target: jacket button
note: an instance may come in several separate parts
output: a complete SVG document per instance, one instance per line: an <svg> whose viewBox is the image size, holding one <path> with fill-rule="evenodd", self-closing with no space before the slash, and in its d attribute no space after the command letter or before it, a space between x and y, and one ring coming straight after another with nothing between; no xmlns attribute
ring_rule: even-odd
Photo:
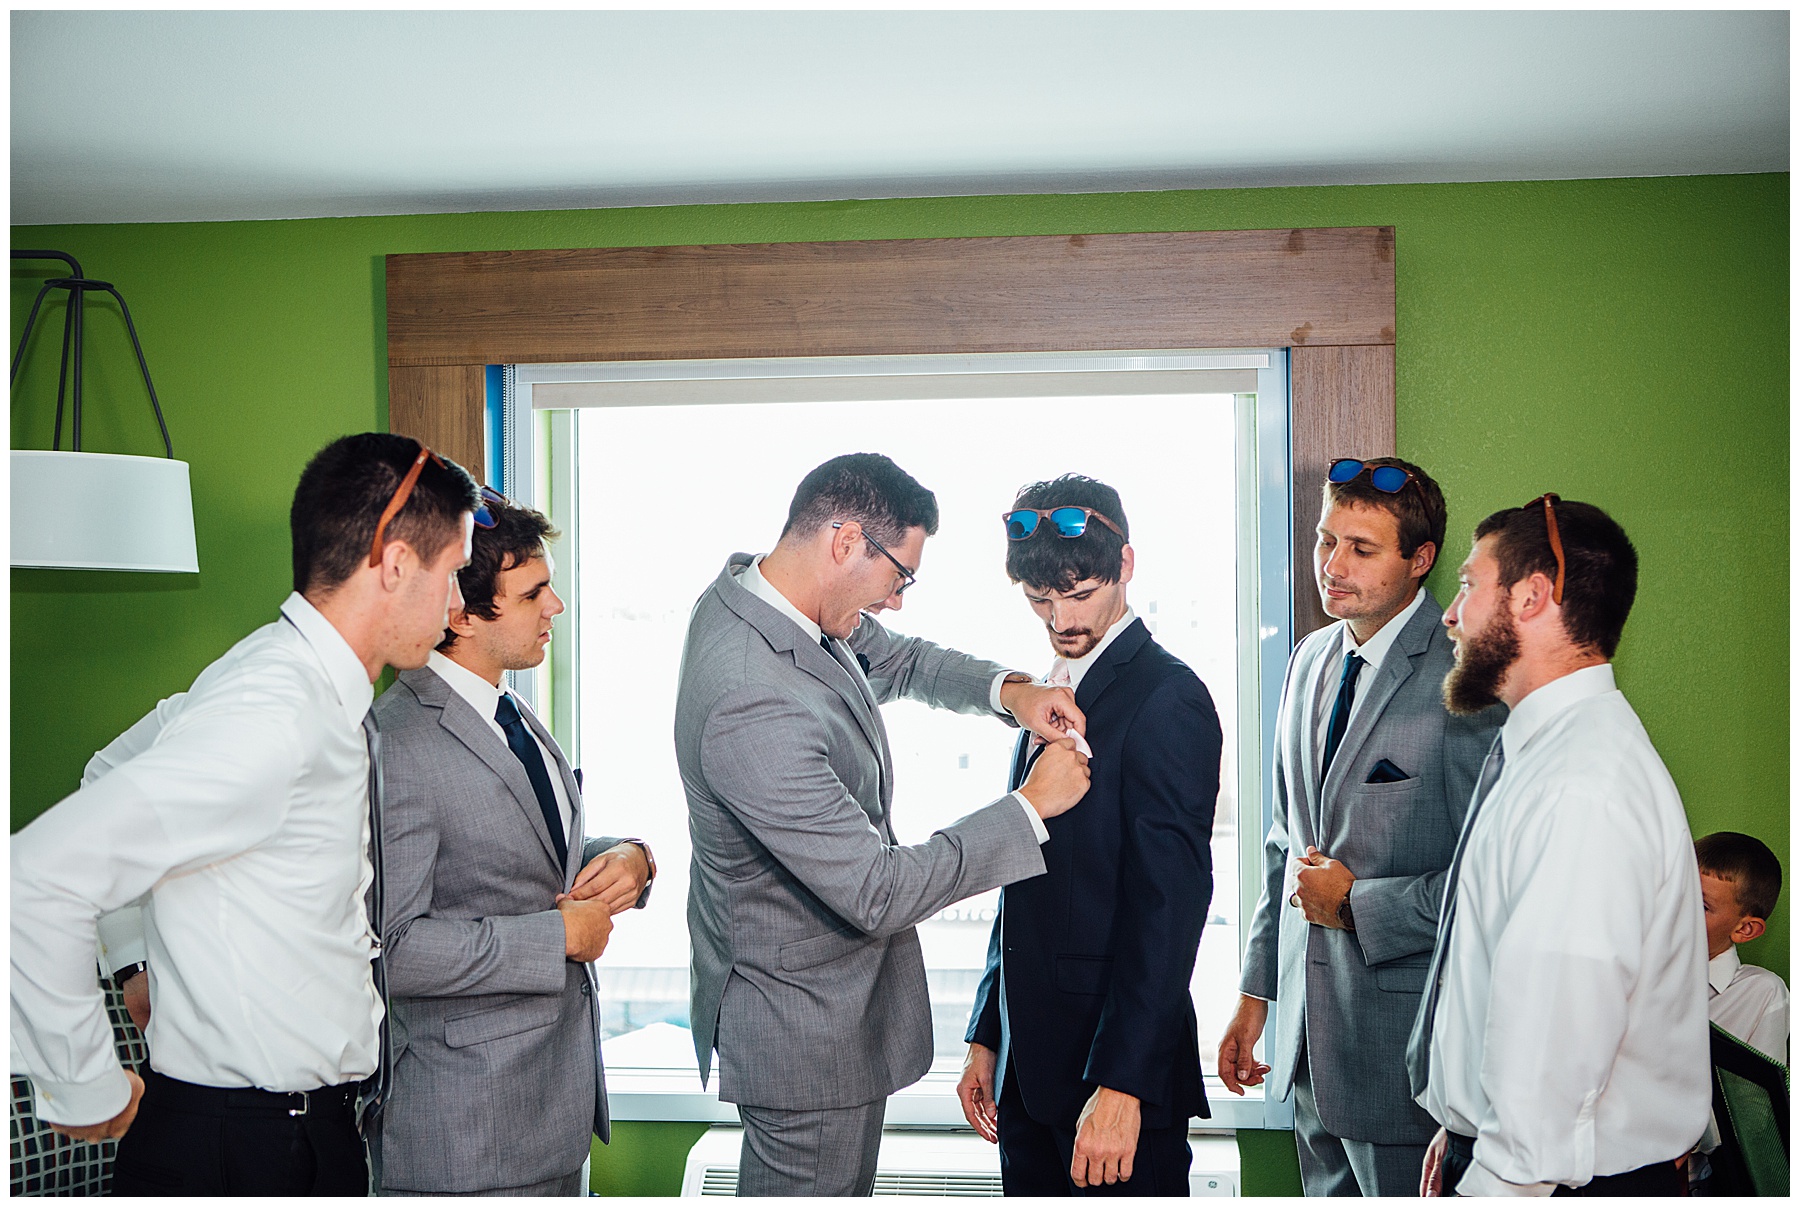
<svg viewBox="0 0 1800 1207"><path fill-rule="evenodd" d="M584 976L580 984L580 991L583 996L588 996L591 991L590 983Z"/></svg>

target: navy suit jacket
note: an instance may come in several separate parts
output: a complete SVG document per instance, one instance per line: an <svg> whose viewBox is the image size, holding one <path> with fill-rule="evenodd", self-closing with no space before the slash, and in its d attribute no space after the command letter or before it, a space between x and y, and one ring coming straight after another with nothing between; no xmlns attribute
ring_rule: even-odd
<svg viewBox="0 0 1800 1207"><path fill-rule="evenodd" d="M1144 1128L1183 1126L1191 1116L1209 1117L1189 985L1212 892L1211 833L1219 782L1222 733L1208 690L1187 666L1157 645L1140 619L1107 646L1075 692L1093 753L1091 788L1077 807L1047 822L1046 874L1005 887L966 1038L999 1052L995 1099L1010 1068L1027 1113L1041 1124L1073 1131L1080 1109L1099 1085L1139 1097ZM1011 786L1022 784L1034 751L1027 732L1014 755Z"/></svg>

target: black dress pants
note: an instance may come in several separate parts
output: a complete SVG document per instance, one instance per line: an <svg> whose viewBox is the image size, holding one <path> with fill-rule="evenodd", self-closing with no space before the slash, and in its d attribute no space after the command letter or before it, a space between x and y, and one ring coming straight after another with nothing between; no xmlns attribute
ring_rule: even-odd
<svg viewBox="0 0 1800 1207"><path fill-rule="evenodd" d="M148 1070L138 1116L118 1145L111 1190L116 1196L366 1196L368 1179L363 1146L354 1121L355 1086L328 1088L304 1096L193 1085Z"/></svg>
<svg viewBox="0 0 1800 1207"><path fill-rule="evenodd" d="M1581 1187L1558 1186L1552 1197L1654 1197L1682 1195L1686 1193L1685 1173L1676 1167L1672 1158L1614 1175L1597 1176ZM1473 1138L1450 1132L1442 1166L1443 1184L1446 1195L1451 1193L1472 1164Z"/></svg>
<svg viewBox="0 0 1800 1207"><path fill-rule="evenodd" d="M1188 1177L1192 1159L1186 1126L1140 1130L1131 1179L1110 1185L1077 1187L1069 1177L1075 1139L1074 1120L1065 1128L1047 1125L1031 1117L1025 1109L1009 1065L998 1107L998 1128L1003 1188L1005 1196L1133 1196L1184 1197L1190 1194Z"/></svg>

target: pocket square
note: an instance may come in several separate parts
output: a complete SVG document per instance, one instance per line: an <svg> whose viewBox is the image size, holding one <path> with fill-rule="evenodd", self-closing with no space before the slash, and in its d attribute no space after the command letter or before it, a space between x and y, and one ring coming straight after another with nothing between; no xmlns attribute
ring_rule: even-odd
<svg viewBox="0 0 1800 1207"><path fill-rule="evenodd" d="M1389 759L1383 758L1375 766L1365 782L1369 784L1385 784L1402 782L1413 777L1401 769Z"/></svg>

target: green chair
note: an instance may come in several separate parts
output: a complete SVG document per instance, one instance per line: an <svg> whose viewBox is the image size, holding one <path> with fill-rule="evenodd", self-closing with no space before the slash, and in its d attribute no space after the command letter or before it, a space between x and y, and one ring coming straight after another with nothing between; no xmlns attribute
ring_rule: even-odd
<svg viewBox="0 0 1800 1207"><path fill-rule="evenodd" d="M1787 1067L1714 1025L1711 1029L1712 1085L1713 1110L1722 1142L1710 1156L1712 1172L1706 1193L1712 1196L1787 1196L1789 1192L1789 1088Z"/></svg>

